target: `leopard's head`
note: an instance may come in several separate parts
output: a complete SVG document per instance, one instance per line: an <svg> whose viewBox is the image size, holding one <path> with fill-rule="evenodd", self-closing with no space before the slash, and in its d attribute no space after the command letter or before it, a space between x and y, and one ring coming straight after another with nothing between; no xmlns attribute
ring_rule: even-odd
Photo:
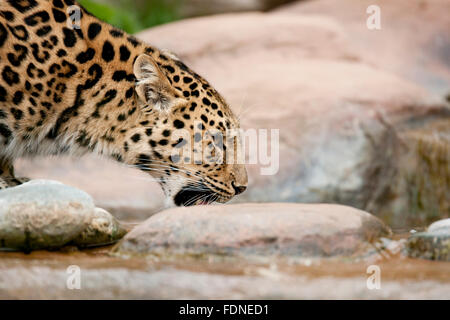
<svg viewBox="0 0 450 320"><path fill-rule="evenodd" d="M130 137L129 147L134 149L135 157L135 164L155 178L160 184L165 192L167 205L185 206L215 202L224 203L245 190L247 186L247 174L242 155L239 121L221 95L204 79L191 70L174 55L166 52L160 52L152 55L142 54L134 62L134 71L137 81L135 90L139 106L145 117Z"/></svg>

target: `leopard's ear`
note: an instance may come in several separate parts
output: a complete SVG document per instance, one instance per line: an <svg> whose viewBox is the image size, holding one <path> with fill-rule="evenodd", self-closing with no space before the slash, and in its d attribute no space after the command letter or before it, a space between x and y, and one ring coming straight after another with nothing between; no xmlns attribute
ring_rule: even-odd
<svg viewBox="0 0 450 320"><path fill-rule="evenodd" d="M141 54L136 60L134 64L134 73L137 79L136 88L136 92L139 98L144 104L149 105L156 110L163 112L167 112L173 108L176 105L184 102L184 100L178 96L175 90L171 85L166 77L153 59L148 54Z"/></svg>

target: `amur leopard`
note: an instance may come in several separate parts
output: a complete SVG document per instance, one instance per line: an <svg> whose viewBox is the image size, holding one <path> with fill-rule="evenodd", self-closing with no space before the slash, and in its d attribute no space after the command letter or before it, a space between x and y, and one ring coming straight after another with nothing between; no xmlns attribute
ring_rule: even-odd
<svg viewBox="0 0 450 320"><path fill-rule="evenodd" d="M239 131L239 122L222 96L203 78L188 67L172 53L155 48L96 18L74 1L68 0L0 0L0 188L14 187L27 179L14 177L13 163L16 158L43 155L67 154L77 156L89 153L99 154L144 171L159 182L165 193L167 205L184 206L216 202L223 203L245 190L247 185L247 173L243 163L236 161L217 161L219 154L226 154L226 149L239 150L239 134L230 143L224 137L228 131ZM70 6L79 6L79 20L75 26L68 24ZM206 151L210 151L208 157L196 157ZM184 131L184 135L173 135Z"/></svg>

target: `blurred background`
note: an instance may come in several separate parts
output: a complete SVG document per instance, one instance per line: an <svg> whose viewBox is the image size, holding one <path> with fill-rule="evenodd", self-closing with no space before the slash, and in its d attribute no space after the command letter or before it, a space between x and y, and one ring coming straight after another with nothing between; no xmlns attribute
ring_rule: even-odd
<svg viewBox="0 0 450 320"><path fill-rule="evenodd" d="M79 2L92 13L103 20L108 22L130 33L135 33L147 28L187 18L201 16L231 12L253 11L256 10L264 11L269 10L277 6L294 1L292 0L149 0L80 0Z"/></svg>

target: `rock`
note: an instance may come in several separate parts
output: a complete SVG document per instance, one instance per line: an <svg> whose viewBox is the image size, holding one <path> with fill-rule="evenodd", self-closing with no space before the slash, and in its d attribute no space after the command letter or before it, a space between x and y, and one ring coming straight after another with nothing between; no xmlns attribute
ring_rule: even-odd
<svg viewBox="0 0 450 320"><path fill-rule="evenodd" d="M0 191L0 247L8 249L17 249L27 251L52 248L58 248L66 244L82 232L88 225L95 207L91 197L83 191L52 181L37 180L12 188Z"/></svg>
<svg viewBox="0 0 450 320"><path fill-rule="evenodd" d="M407 243L407 253L410 257L427 259L432 260L450 261L450 219L444 219L432 223L425 232L416 233L410 236Z"/></svg>
<svg viewBox="0 0 450 320"><path fill-rule="evenodd" d="M449 230L450 230L450 218L446 219L445 219L437 221L433 223L428 227L428 231L431 232L437 231L442 229Z"/></svg>
<svg viewBox="0 0 450 320"><path fill-rule="evenodd" d="M279 129L279 170L274 170L272 175L262 175L263 164L249 165L249 187L245 193L236 198L236 202L297 202L340 203L374 213L395 228L426 225L431 221L448 215L450 204L450 143L449 139L450 107L445 101L417 83L404 79L401 74L382 64L375 65L351 40L351 34L342 26L343 22L330 16L311 14L299 15L287 13L247 13L222 15L176 22L151 29L139 34L142 39L176 53L198 72L206 77L226 98L240 119L244 129Z"/></svg>
<svg viewBox="0 0 450 320"><path fill-rule="evenodd" d="M335 22L345 34L354 47L355 53L372 65L394 73L418 84L441 96L449 95L450 79L450 63L448 49L450 45L450 38L447 33L450 28L450 20L444 12L450 12L450 2L446 0L432 0L428 1L418 0L348 0L344 2L332 0L317 0L313 1L300 1L281 7L274 12L275 14L295 16L299 19L312 16L329 19ZM366 21L370 14L366 13L367 8L372 5L377 5L380 9L381 30L370 30L367 26ZM429 22L424 24L423 20Z"/></svg>
<svg viewBox="0 0 450 320"><path fill-rule="evenodd" d="M161 48L166 48L178 55L195 70L201 72L215 81L220 80L219 85L223 82L215 73L226 68L219 65L223 61L231 66L230 59L249 56L258 57L261 61L265 56L267 65L279 62L269 60L274 57L283 57L289 61L305 58L313 58L340 59L350 61L360 60L342 29L335 20L325 17L308 16L300 18L295 15L274 15L257 12L236 14L228 14L191 19L163 25L140 32L137 36L151 44ZM236 74L233 82L236 87L243 81L235 83L239 79ZM208 66L214 67L214 73L208 72ZM186 33L186 27L192 28L193 32ZM208 30L202 30L207 26ZM240 65L233 68L238 69Z"/></svg>
<svg viewBox="0 0 450 320"><path fill-rule="evenodd" d="M122 226L105 210L96 208L91 197L85 192L58 182L45 180L34 180L19 186L0 191L0 250L16 250L29 251L43 249L58 249L66 245L76 245L81 247L102 245L114 242L121 238L126 232Z"/></svg>
<svg viewBox="0 0 450 320"><path fill-rule="evenodd" d="M366 212L348 207L336 205L327 205L266 203L264 204L243 204L212 206L198 206L187 208L174 208L156 214L127 234L113 251L120 255L153 255L157 256L176 255L188 256L219 255L236 255L249 257L258 256L315 257L351 256L367 248L368 243L382 236L389 235L391 231L381 221Z"/></svg>
<svg viewBox="0 0 450 320"><path fill-rule="evenodd" d="M105 245L113 243L117 241L123 237L127 232L125 228L109 213L105 210L100 208L96 208L90 221L87 227L83 230L79 236L72 241L73 244L79 247L87 247Z"/></svg>
<svg viewBox="0 0 450 320"><path fill-rule="evenodd" d="M415 258L420 258L432 260L450 261L450 228L442 228L438 230L417 233L413 234L408 240L407 245L407 252L408 256Z"/></svg>

